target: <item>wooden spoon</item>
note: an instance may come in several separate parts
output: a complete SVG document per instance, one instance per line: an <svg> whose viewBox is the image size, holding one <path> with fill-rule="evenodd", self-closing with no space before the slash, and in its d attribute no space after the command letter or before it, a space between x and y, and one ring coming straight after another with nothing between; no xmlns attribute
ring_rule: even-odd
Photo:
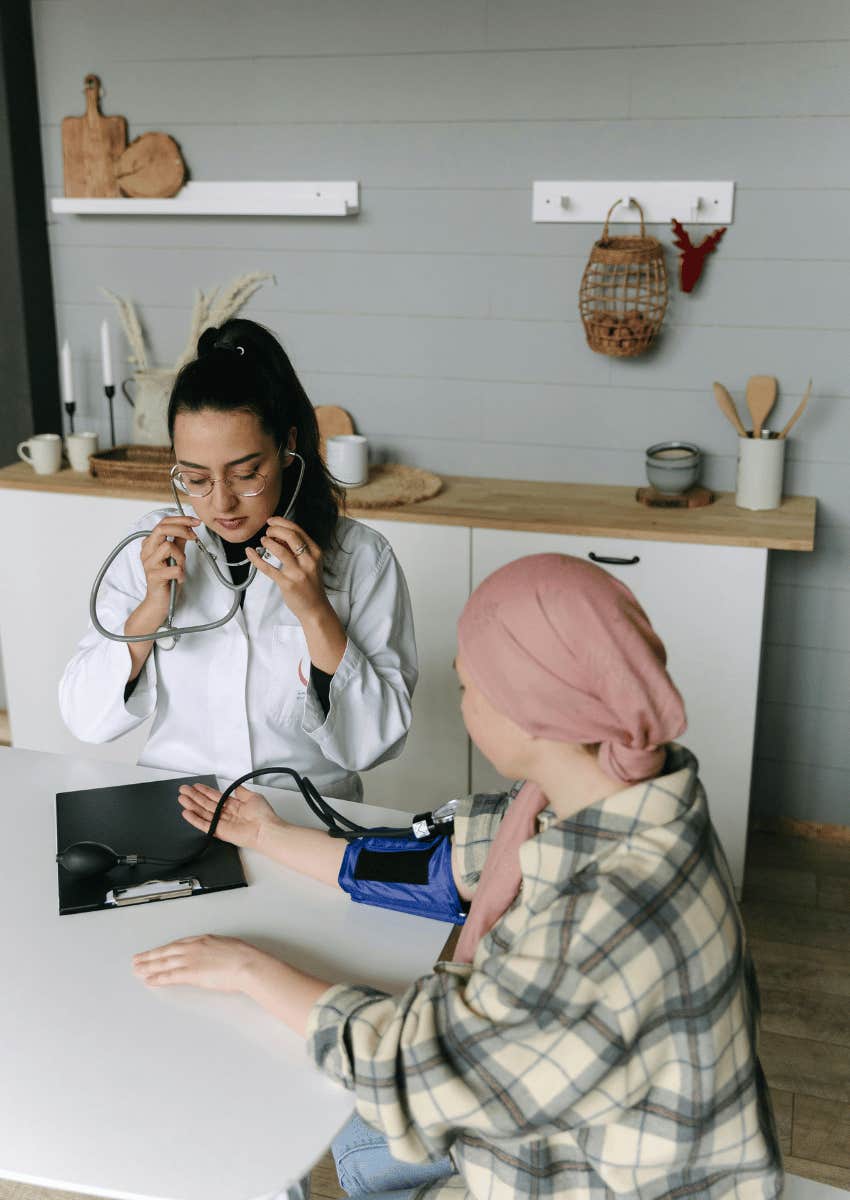
<svg viewBox="0 0 850 1200"><path fill-rule="evenodd" d="M746 394L746 404L753 423L752 435L754 439L760 439L762 428L767 417L775 404L777 388L777 382L774 377L762 376L753 376L748 380Z"/></svg>
<svg viewBox="0 0 850 1200"><path fill-rule="evenodd" d="M780 438L785 438L791 428L802 414L807 404L811 390L812 381L810 380L805 394L801 402L783 429L778 436Z"/></svg>
<svg viewBox="0 0 850 1200"><path fill-rule="evenodd" d="M720 409L735 428L740 436L744 438L748 436L739 415L733 399L725 387L718 382L714 382L713 387L715 398Z"/></svg>

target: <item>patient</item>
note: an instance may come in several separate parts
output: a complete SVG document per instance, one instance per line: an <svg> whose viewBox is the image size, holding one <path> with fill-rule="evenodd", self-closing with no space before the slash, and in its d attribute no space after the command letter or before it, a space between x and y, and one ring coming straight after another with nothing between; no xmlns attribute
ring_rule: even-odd
<svg viewBox="0 0 850 1200"><path fill-rule="evenodd" d="M473 593L459 621L456 667L463 691L462 713L471 738L502 774L525 781L503 796L470 796L457 811L450 869L458 894L472 902L454 955L397 996L343 983L330 986L238 940L209 936L184 940L135 956L133 969L150 986L185 984L245 993L306 1037L309 1051L322 1070L354 1092L359 1115L334 1144L342 1184L351 1195L389 1198L554 1196L581 1198L776 1197L783 1189L780 1155L757 1049L758 993L726 862L711 824L694 756L673 741L686 728L682 701L665 669L665 650L630 591L596 565L549 553L522 559L495 572ZM323 833L285 825L260 796L241 788L229 802L218 835L335 884L346 848ZM186 819L206 830L219 792L191 787L181 797Z"/></svg>

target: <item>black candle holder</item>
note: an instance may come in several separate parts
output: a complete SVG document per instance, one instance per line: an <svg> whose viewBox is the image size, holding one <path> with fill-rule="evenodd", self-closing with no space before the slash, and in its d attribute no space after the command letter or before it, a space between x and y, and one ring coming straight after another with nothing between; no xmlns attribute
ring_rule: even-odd
<svg viewBox="0 0 850 1200"><path fill-rule="evenodd" d="M111 446L115 447L114 415L113 408L113 400L115 393L115 389L114 385L104 385L104 392L107 398L108 406Z"/></svg>
<svg viewBox="0 0 850 1200"><path fill-rule="evenodd" d="M64 407L69 420L69 431L72 435L74 432L74 414L76 410L76 402L64 402Z"/></svg>

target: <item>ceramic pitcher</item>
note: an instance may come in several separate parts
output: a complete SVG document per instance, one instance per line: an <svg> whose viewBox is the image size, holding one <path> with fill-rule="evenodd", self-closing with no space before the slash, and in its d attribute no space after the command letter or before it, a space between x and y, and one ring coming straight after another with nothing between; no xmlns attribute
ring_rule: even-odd
<svg viewBox="0 0 850 1200"><path fill-rule="evenodd" d="M133 404L133 432L132 439L134 444L169 446L170 442L167 425L167 411L170 394L177 373L173 369L149 368L134 373L131 379L123 381L122 388L126 397ZM132 385L132 392L128 391L128 385Z"/></svg>

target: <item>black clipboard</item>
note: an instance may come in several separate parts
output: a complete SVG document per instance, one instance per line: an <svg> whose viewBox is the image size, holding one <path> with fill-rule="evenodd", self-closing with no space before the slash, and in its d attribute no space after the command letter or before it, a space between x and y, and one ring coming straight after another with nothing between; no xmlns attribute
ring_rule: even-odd
<svg viewBox="0 0 850 1200"><path fill-rule="evenodd" d="M201 846L204 835L184 821L177 795L180 785L201 783L217 788L217 779L211 774L129 785L63 792L56 795L57 853L78 841L101 841L120 854L138 854L178 860ZM158 880L164 881L164 888L152 890L145 900L169 899L177 895L195 895L247 885L237 847L215 839L200 858L179 868L153 862L115 868L102 876L79 879L57 865L60 915L119 907L107 899L109 892ZM198 882L189 892L167 884L190 877Z"/></svg>

